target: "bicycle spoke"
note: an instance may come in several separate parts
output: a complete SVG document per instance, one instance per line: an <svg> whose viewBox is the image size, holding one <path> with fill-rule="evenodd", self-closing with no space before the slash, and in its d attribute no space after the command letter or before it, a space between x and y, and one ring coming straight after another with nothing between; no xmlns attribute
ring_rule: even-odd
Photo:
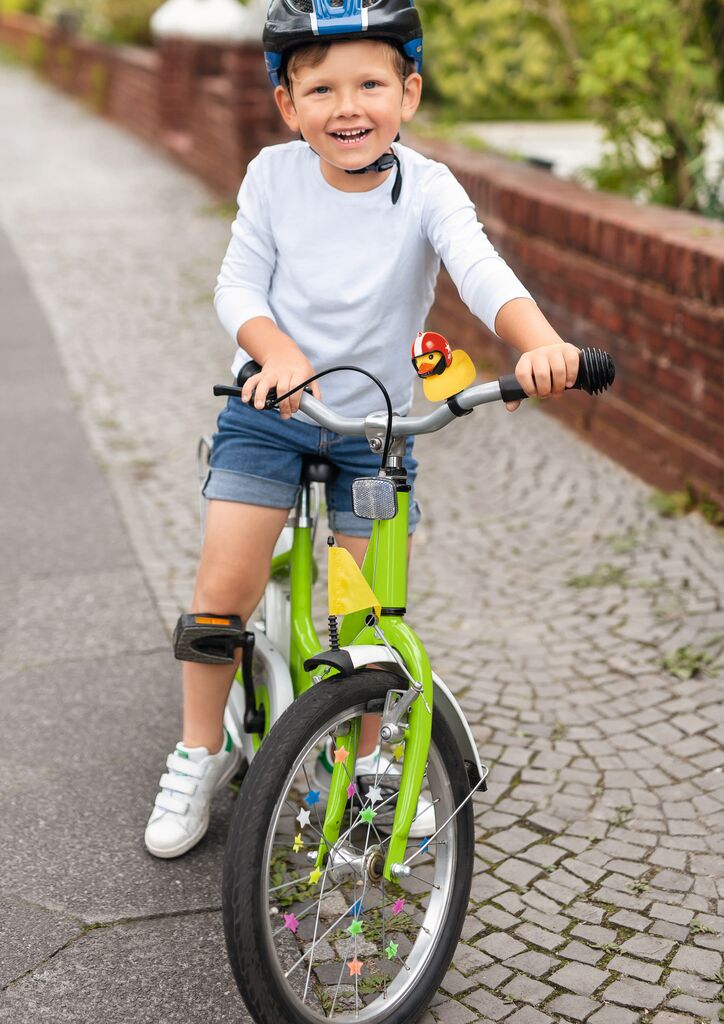
<svg viewBox="0 0 724 1024"><path fill-rule="evenodd" d="M312 954L310 958L302 1003L306 1002L306 997L309 986L314 959L313 952L316 946L316 937L319 924L319 919L321 910L322 900L324 896L324 886L326 881L327 873L325 869L322 879L322 887L317 902L317 912L315 922L315 927L312 944Z"/></svg>
<svg viewBox="0 0 724 1024"><path fill-rule="evenodd" d="M295 915L298 921L303 920L312 909L315 904L311 903L304 910L297 912L295 909ZM343 883L339 882L334 888L327 891L328 892L323 895L327 897L340 889ZM272 933L274 938L286 930L286 924Z"/></svg>
<svg viewBox="0 0 724 1024"><path fill-rule="evenodd" d="M286 973L284 977L289 977L296 969L307 957L317 944L321 942L327 935L331 933L336 926L348 915L349 911L346 909L344 913L340 915L334 923L329 927L325 933L316 940L312 947L306 952L302 956Z"/></svg>
<svg viewBox="0 0 724 1024"><path fill-rule="evenodd" d="M330 1015L330 1020L333 1016L335 1006L344 971L345 967L346 967L349 960L345 959L342 965L333 1000Z"/></svg>

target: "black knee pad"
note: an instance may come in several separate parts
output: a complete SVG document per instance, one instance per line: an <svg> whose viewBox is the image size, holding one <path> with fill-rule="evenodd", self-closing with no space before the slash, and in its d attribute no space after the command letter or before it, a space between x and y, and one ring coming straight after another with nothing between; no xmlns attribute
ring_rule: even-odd
<svg viewBox="0 0 724 1024"><path fill-rule="evenodd" d="M174 655L178 660L211 664L233 664L235 650L243 646L244 627L240 617L235 615L218 615L211 613L197 614L187 613L181 615L176 625L173 636Z"/></svg>

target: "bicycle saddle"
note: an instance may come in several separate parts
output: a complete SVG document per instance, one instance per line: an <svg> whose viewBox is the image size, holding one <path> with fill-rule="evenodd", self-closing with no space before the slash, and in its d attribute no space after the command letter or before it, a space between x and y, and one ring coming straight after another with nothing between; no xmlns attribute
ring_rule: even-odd
<svg viewBox="0 0 724 1024"><path fill-rule="evenodd" d="M325 483L333 483L339 472L339 468L322 456L318 456L302 455L302 467L300 479L301 484L314 482Z"/></svg>

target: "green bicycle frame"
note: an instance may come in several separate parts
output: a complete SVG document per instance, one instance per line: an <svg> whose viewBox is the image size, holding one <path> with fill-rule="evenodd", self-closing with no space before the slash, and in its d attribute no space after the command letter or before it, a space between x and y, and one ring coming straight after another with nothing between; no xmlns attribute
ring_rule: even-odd
<svg viewBox="0 0 724 1024"><path fill-rule="evenodd" d="M378 626L388 643L400 656L412 678L422 684L422 695L413 704L409 712L399 793L384 871L387 881L392 878L391 867L404 859L409 830L416 811L425 771L431 736L433 696L432 671L423 644L417 635L405 622L403 616L407 598L409 491L403 487L397 490L398 510L394 519L375 521L361 571L379 599L382 610ZM312 618L311 596L314 570L311 523L303 514L300 525L295 526L291 550L275 557L272 563L272 576L288 573L290 577L291 626L289 663L294 694L299 697L314 681L303 663L322 649ZM320 844L316 864L321 868L325 853L338 841L347 804L349 777L353 777L359 739L359 720L355 720L349 734L337 737L337 745L348 749L347 763L334 765L323 828L324 841ZM381 645L381 639L365 621L369 610L345 615L340 632L340 645L363 644ZM308 509L308 492L301 500Z"/></svg>

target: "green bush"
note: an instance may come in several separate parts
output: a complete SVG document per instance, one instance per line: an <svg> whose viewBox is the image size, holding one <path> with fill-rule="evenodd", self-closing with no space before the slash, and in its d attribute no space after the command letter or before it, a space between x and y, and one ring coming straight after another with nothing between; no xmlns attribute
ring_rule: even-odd
<svg viewBox="0 0 724 1024"><path fill-rule="evenodd" d="M41 12L43 4L43 0L0 0L0 14L5 13L14 13L18 12L36 15Z"/></svg>
<svg viewBox="0 0 724 1024"><path fill-rule="evenodd" d="M594 117L605 131L610 153L592 176L598 185L616 188L635 196L719 216L724 215L724 195L704 176L702 152L706 125L711 121L722 86L724 15L712 0L467 0L419 0L426 30L427 75L432 79L433 94L439 97L453 116L472 119L564 116L579 113Z"/></svg>
<svg viewBox="0 0 724 1024"><path fill-rule="evenodd" d="M628 179L629 187L641 187L655 201L697 210L705 208L713 200L704 181L702 156L705 127L714 114L717 95L717 67L706 36L702 0L588 0L589 28L593 40L586 59L581 61L577 89L605 130L612 149L604 172L618 171Z"/></svg>
<svg viewBox="0 0 724 1024"><path fill-rule="evenodd" d="M21 10L40 15L54 23L61 14L72 14L77 18L80 31L89 36L110 42L133 44L149 44L151 39L149 24L150 16L159 5L158 0L0 0L0 11L11 10Z"/></svg>
<svg viewBox="0 0 724 1024"><path fill-rule="evenodd" d="M474 119L502 117L549 116L570 110L576 103L574 70L570 59L566 60L560 38L550 22L534 13L521 0L470 0L466 4L456 0L421 0L420 7L425 32L426 80L454 115Z"/></svg>

